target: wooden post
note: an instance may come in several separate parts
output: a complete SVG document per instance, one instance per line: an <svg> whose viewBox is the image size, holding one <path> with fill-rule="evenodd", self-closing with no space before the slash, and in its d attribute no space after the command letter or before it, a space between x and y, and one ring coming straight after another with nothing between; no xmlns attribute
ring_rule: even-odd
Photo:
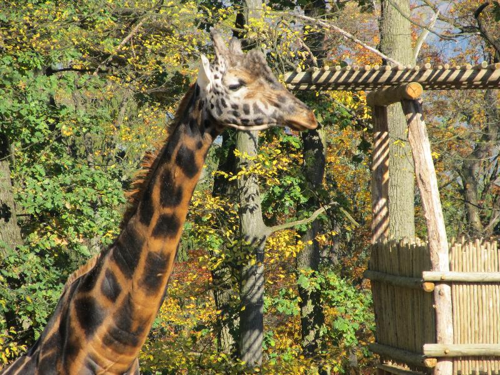
<svg viewBox="0 0 500 375"><path fill-rule="evenodd" d="M387 118L387 108L380 106L373 106L374 130L374 146L372 156L372 211L373 215L372 222L372 245L389 237L389 204L388 200L389 178L389 138Z"/></svg>
<svg viewBox="0 0 500 375"><path fill-rule="evenodd" d="M402 104L409 128L408 139L412 150L418 187L421 195L423 209L428 229L428 240L432 267L432 271L449 272L449 250L441 204L439 195L437 179L432 158L430 144L425 124L423 120L421 101L413 100L402 100ZM440 283L435 286L434 297L436 312L436 335L438 344L453 344L453 332L452 311L451 288L449 284ZM440 358L436 366L434 374L439 375L452 375L453 362L446 358Z"/></svg>
<svg viewBox="0 0 500 375"><path fill-rule="evenodd" d="M396 103L404 99L410 100L414 100L419 98L423 92L423 88L421 84L416 82L412 82L404 84L398 86L382 88L371 92L367 94L366 101L369 106L386 106L391 104Z"/></svg>

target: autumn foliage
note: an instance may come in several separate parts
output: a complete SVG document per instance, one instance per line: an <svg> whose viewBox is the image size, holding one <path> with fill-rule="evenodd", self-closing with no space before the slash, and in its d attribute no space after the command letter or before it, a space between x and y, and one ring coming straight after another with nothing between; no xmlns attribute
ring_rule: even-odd
<svg viewBox="0 0 500 375"><path fill-rule="evenodd" d="M9 143L8 162L17 217L25 244L16 248L0 239L0 368L24 352L40 336L69 274L115 240L126 204L125 192L131 188L144 154L157 148L165 138L177 104L195 76L200 53L212 54L209 27L218 26L229 37L234 30L250 41L250 47L263 48L276 75L310 64L307 37L320 31L315 25L306 25L289 16L292 7L305 7L309 2L270 1L263 9L263 18L235 30L236 15L242 11L240 2L125 0L87 1L3 1L0 17L0 133ZM214 178L229 186L246 174L257 174L261 188L264 219L268 227L305 218L312 213L300 209L312 193L327 210L318 217L323 227L315 239L322 247L320 271L297 271L296 258L305 245L300 238L307 226L300 226L273 233L267 241L264 260L266 285L265 308L264 366L246 371L293 374L318 373L373 373L374 356L368 351L374 328L370 289L362 277L368 261L371 216L370 179L371 114L362 92L312 92L301 98L313 107L325 133L326 167L322 187L315 192L304 189L302 138L291 130L275 129L260 135L260 152L251 169L234 172L219 169L219 162L227 157L250 158L239 151L226 148L217 141L212 148L193 200L166 299L140 357L143 372L155 374L210 373L236 373L246 368L235 354L221 351L218 333L221 314L214 301L214 272L230 265L236 270L247 255L239 252L240 208L234 196L213 194ZM485 93L429 93L428 120L436 144L435 157L450 234L475 233L462 199L464 160L475 153L493 117L484 106ZM498 222L494 220L499 204L498 148L485 151L477 193L482 228L498 235ZM298 286L319 293L326 320L321 328L322 345L314 356L304 356L300 343L301 336ZM377 13L366 1L338 2L329 19L372 45L378 44ZM332 33L324 34L328 65L381 64L380 58ZM479 61L479 52L459 45L452 54L441 41L424 46L422 61L441 61L451 55L456 61ZM460 1L448 10L447 16L470 15L480 1ZM238 312L238 278L230 271L229 282L233 289L231 308ZM496 5L486 14L490 23L498 22L500 11ZM414 19L422 23L425 17L415 9ZM426 234L420 217L418 233Z"/></svg>

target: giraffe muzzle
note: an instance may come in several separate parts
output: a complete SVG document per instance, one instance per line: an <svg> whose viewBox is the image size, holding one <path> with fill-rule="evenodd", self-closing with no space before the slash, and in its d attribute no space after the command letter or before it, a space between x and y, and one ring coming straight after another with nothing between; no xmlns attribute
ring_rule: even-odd
<svg viewBox="0 0 500 375"><path fill-rule="evenodd" d="M285 122L287 126L294 130L299 131L312 130L317 128L318 124L313 112L309 111L302 116L298 115L293 115L288 118L286 118Z"/></svg>

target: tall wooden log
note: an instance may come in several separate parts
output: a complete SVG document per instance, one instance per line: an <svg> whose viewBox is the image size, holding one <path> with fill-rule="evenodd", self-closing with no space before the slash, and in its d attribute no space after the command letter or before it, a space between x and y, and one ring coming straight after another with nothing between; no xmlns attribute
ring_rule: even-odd
<svg viewBox="0 0 500 375"><path fill-rule="evenodd" d="M372 224L372 244L388 239L389 231L389 204L388 200L389 192L389 138L387 118L387 108L380 106L373 107L374 127L374 143L372 157L372 211L373 215Z"/></svg>
<svg viewBox="0 0 500 375"><path fill-rule="evenodd" d="M414 160L417 183L421 196L423 209L427 225L430 255L433 271L449 272L448 244L439 193L437 179L431 153L431 148L425 124L423 119L421 101L413 100L403 100L402 104L409 128L408 137ZM453 333L451 287L447 284L441 283L435 286L434 297L436 312L436 335L438 344L453 344ZM444 358L439 360L435 370L435 375L452 375L453 361Z"/></svg>

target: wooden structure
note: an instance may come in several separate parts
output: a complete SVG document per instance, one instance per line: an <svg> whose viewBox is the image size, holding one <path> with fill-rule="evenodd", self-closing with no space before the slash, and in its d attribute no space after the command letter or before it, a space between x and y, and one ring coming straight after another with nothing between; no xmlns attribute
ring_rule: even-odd
<svg viewBox="0 0 500 375"><path fill-rule="evenodd" d="M456 66L443 65L434 67L429 64L423 66L407 67L403 68L386 66L367 66L363 67L355 66L312 68L303 72L299 70L285 75L285 82L290 89L297 90L342 90L357 91L362 90L367 91L376 90L388 86L397 86L413 82L420 83L424 90L471 89L500 88L500 63L489 64L484 63L474 66L470 65Z"/></svg>
<svg viewBox="0 0 500 375"><path fill-rule="evenodd" d="M372 208L373 212L372 235L372 257L366 277L371 278L377 327L376 342L371 347L384 361L379 368L379 374L420 374L433 372L440 375L463 374L500 374L500 255L495 242L454 243L449 248L444 222L437 181L431 154L431 149L423 117L420 96L424 90L500 88L500 64L484 63L476 66L400 67L335 67L313 68L304 72L298 71L286 75L285 81L289 88L301 90L368 90L367 103L373 108L374 128L374 144L372 166ZM416 177L428 230L428 243L389 242L389 216L388 193L389 171L389 141L386 106L400 101L408 123L408 137L414 161Z"/></svg>
<svg viewBox="0 0 500 375"><path fill-rule="evenodd" d="M449 253L450 272L437 272L429 271L432 267L428 245L422 242L379 242L374 245L369 269L365 276L371 280L374 301L383 302L374 304L377 323L377 343L372 345L371 349L394 363L406 364L405 367L425 373L430 372L436 366L438 358L451 358L453 365L453 374L500 374L500 252L496 241L477 241L468 242L461 240L452 243ZM452 344L436 344L435 315L432 294L437 283L451 284L453 340ZM405 373L390 371L399 367L383 365L385 373Z"/></svg>

